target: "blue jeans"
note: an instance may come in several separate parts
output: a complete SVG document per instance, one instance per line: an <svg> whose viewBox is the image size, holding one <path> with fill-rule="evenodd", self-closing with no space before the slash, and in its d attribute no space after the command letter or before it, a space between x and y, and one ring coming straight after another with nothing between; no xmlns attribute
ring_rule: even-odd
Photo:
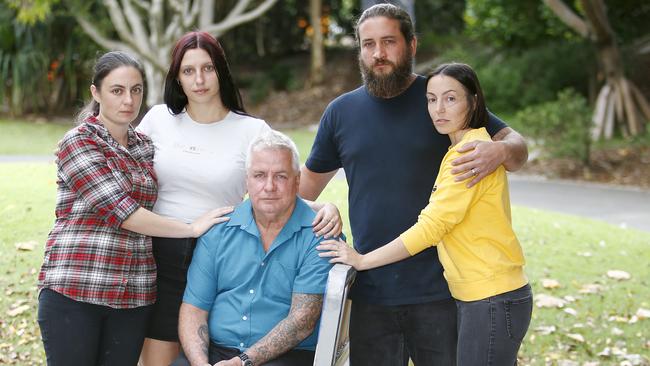
<svg viewBox="0 0 650 366"><path fill-rule="evenodd" d="M43 289L39 296L38 321L46 355L48 366L90 366L94 365L113 366L133 366L137 365L144 338L149 313L151 306L140 307L132 309L118 309L76 301L49 289Z"/></svg>
<svg viewBox="0 0 650 366"><path fill-rule="evenodd" d="M530 285L527 284L519 289L480 300L467 302L457 300L458 314L458 347L457 366L486 366L490 365L501 366L517 365L517 354L522 341L530 324L533 302L533 297Z"/></svg>
<svg viewBox="0 0 650 366"><path fill-rule="evenodd" d="M417 304L390 306L375 305L362 303L357 300L352 302L350 325L350 366L406 366L410 357L416 366L455 366L457 338L456 318L457 310L453 298L439 301Z"/></svg>

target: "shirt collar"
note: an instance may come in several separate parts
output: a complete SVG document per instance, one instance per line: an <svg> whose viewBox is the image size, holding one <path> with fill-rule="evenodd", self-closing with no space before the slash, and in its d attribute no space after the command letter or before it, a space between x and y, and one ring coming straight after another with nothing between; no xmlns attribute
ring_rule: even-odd
<svg viewBox="0 0 650 366"><path fill-rule="evenodd" d="M291 235L296 232L300 231L304 227L311 227L315 214L312 210L303 200L296 196L296 201L293 212L281 232L276 241L285 233ZM260 236L254 218L250 199L249 198L236 207L229 220L226 226L240 226L240 228L258 237Z"/></svg>
<svg viewBox="0 0 650 366"><path fill-rule="evenodd" d="M91 126L94 127L98 135L105 140L108 140L109 138L115 142L115 144L120 145L115 140L110 134L102 122L95 116L88 116L85 121ZM142 142L140 138L136 133L133 126L129 125L127 132L127 143L129 147Z"/></svg>

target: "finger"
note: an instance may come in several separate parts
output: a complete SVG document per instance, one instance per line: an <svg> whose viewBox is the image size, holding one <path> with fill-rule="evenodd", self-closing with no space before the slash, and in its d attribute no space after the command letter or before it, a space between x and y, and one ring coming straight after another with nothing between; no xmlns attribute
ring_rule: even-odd
<svg viewBox="0 0 650 366"><path fill-rule="evenodd" d="M316 227L315 229L314 227L315 235L319 237L323 236L329 232L329 229L328 229L331 225L331 223L329 222L325 222L323 226L321 227L316 231ZM326 238L328 238L327 236Z"/></svg>
<svg viewBox="0 0 650 366"><path fill-rule="evenodd" d="M333 229L333 236L336 237L340 236L342 232L342 228L343 228L342 222L339 221L335 226L335 229Z"/></svg>
<svg viewBox="0 0 650 366"><path fill-rule="evenodd" d="M476 176L470 171L464 172L466 173L456 175L454 181L457 182L463 181L469 179Z"/></svg>
<svg viewBox="0 0 650 366"><path fill-rule="evenodd" d="M322 243L316 247L317 250L322 251L333 251L337 249L338 245L334 244L324 244Z"/></svg>
<svg viewBox="0 0 650 366"><path fill-rule="evenodd" d="M474 161L476 157L473 153L469 153L461 156L452 160L452 166L461 166L464 164Z"/></svg>
<svg viewBox="0 0 650 366"><path fill-rule="evenodd" d="M324 238L326 238L326 239L338 236L337 230L338 224L334 220L330 222L329 222L326 228L330 228L324 233Z"/></svg>
<svg viewBox="0 0 650 366"><path fill-rule="evenodd" d="M335 239L326 239L328 240L324 240L319 244L324 245L333 245L333 247L336 247L339 243L339 241Z"/></svg>
<svg viewBox="0 0 650 366"><path fill-rule="evenodd" d="M225 222L230 220L230 217L218 217L214 219L215 224L216 223L220 223Z"/></svg>
<svg viewBox="0 0 650 366"><path fill-rule="evenodd" d="M318 223L321 223L324 219L324 210L320 209L316 214L312 223L312 226L314 226Z"/></svg>
<svg viewBox="0 0 650 366"><path fill-rule="evenodd" d="M337 252L335 251L325 251L327 252L322 252L318 253L319 257L338 257Z"/></svg>

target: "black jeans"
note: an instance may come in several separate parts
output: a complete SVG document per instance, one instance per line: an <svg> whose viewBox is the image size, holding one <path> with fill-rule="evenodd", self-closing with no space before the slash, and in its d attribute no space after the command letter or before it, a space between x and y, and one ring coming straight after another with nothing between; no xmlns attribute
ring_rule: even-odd
<svg viewBox="0 0 650 366"><path fill-rule="evenodd" d="M315 353L313 351L303 350L292 350L264 364L266 366L309 366L313 365ZM241 353L238 349L219 346L210 341L209 350L209 363L214 364L218 362L231 359ZM169 366L190 366L189 362L182 352L181 355Z"/></svg>
<svg viewBox="0 0 650 366"><path fill-rule="evenodd" d="M517 356L518 350L530 324L533 302L532 292L529 284L521 288L481 300L468 302L457 301L458 311L458 366L486 365L503 366L512 366L517 364Z"/></svg>
<svg viewBox="0 0 650 366"><path fill-rule="evenodd" d="M47 360L47 366L90 366L94 365L111 366L136 366L144 339L147 322L151 306L128 309L116 309L106 306L97 305L76 301L49 289L43 289L39 296L38 320Z"/></svg>
<svg viewBox="0 0 650 366"><path fill-rule="evenodd" d="M350 366L406 366L410 357L416 366L454 366L456 360L457 326L456 322L457 310L453 298L439 301L409 305L387 306L365 304L358 301L352 301L350 328Z"/></svg>

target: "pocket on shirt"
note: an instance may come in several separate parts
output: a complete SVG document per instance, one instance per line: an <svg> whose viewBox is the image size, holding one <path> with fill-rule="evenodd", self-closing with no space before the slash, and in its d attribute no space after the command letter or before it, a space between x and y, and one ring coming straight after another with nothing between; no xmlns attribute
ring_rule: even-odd
<svg viewBox="0 0 650 366"><path fill-rule="evenodd" d="M294 281L297 273L297 269L279 262L271 262L269 265L267 280L264 285L266 295L274 300L290 305L293 289Z"/></svg>

